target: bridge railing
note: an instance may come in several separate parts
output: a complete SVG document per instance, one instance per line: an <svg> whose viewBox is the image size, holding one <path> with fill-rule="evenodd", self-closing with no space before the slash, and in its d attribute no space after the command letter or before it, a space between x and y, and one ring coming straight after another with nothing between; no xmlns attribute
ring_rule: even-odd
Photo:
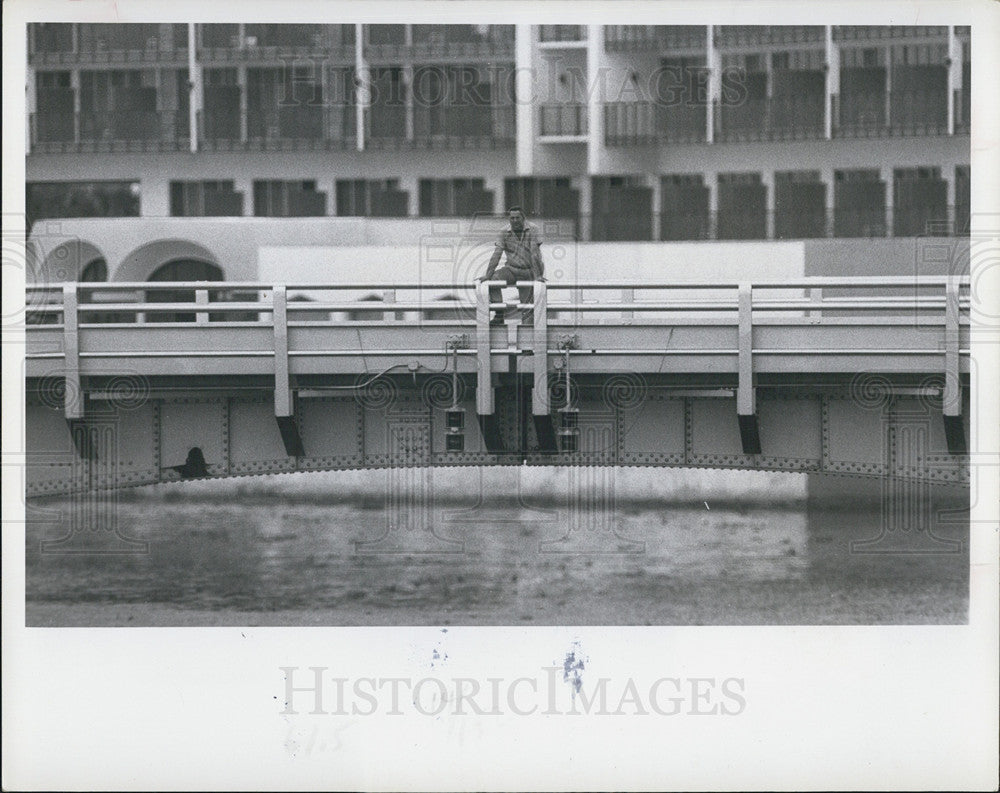
<svg viewBox="0 0 1000 793"><path fill-rule="evenodd" d="M643 319L661 320L670 313L728 316L738 308L738 292L742 286L750 290L753 311L758 316L786 316L798 312L808 316L846 316L845 312L894 316L945 309L947 284L955 282L963 309L969 308L968 278L924 277L887 277L879 278L808 278L779 282L695 282L673 283L608 282L546 283L522 282L519 287L536 287L545 292L550 321L602 323ZM65 296L70 289L75 298L76 325L251 323L272 323L274 286L251 282L146 282L138 283L86 283L27 286L27 325L63 325ZM283 285L289 323L392 322L441 321L475 325L478 301L475 284L425 282L390 285L304 283ZM488 285L513 293L515 289L500 281ZM491 303L489 309L514 308L515 303ZM535 302L517 303L516 308L531 309Z"/></svg>

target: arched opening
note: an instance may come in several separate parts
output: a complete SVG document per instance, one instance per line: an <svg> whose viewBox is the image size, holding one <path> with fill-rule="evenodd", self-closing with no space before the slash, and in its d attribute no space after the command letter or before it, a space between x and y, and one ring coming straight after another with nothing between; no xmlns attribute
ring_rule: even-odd
<svg viewBox="0 0 1000 793"><path fill-rule="evenodd" d="M147 280L151 282L218 282L224 280L224 274L218 266L209 262L190 258L180 258L166 262L153 271ZM192 289L158 289L146 291L145 299L146 303L166 303L195 302L196 292ZM195 313L163 312L148 314L148 322L194 322L196 318ZM210 295L209 300L217 299L217 295Z"/></svg>
<svg viewBox="0 0 1000 793"><path fill-rule="evenodd" d="M81 271L79 278L80 282L94 283L95 282L107 282L109 273L107 263L104 258L96 258L85 265Z"/></svg>

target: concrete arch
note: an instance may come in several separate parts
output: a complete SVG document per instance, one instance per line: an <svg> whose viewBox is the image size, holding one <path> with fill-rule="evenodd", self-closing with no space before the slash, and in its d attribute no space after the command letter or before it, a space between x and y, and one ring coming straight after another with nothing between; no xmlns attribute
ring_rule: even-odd
<svg viewBox="0 0 1000 793"><path fill-rule="evenodd" d="M162 239L140 246L125 257L113 275L112 280L122 282L146 282L154 272L168 262L179 259L184 259L201 261L219 268L225 279L225 271L215 255L202 245L184 239Z"/></svg>
<svg viewBox="0 0 1000 793"><path fill-rule="evenodd" d="M78 281L85 266L98 259L106 259L105 255L97 246L90 242L76 239L64 242L56 247L44 257L41 273L41 281L50 283Z"/></svg>

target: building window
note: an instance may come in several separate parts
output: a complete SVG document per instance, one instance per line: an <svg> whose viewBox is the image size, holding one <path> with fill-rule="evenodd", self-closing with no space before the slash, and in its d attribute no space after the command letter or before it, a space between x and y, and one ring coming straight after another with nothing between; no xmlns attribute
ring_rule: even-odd
<svg viewBox="0 0 1000 793"><path fill-rule="evenodd" d="M30 26L32 35L31 40L33 53L69 53L73 51L73 32L71 23L35 23Z"/></svg>
<svg viewBox="0 0 1000 793"><path fill-rule="evenodd" d="M571 220L576 228L579 224L580 204L579 191L573 188L569 177L540 178L536 177L517 177L504 179L504 208L516 205L523 207L527 216L551 220ZM578 229L574 228L572 235L576 236Z"/></svg>
<svg viewBox="0 0 1000 793"><path fill-rule="evenodd" d="M958 235L968 235L970 231L971 205L971 193L970 166L965 165L955 167L955 220L954 233Z"/></svg>
<svg viewBox="0 0 1000 793"><path fill-rule="evenodd" d="M886 233L886 184L881 179L878 169L857 169L853 170L837 170L834 174L834 237L884 237Z"/></svg>
<svg viewBox="0 0 1000 793"><path fill-rule="evenodd" d="M820 238L826 236L826 185L822 183L819 171L811 170L785 171L775 173L775 202L774 233L775 239L799 239Z"/></svg>
<svg viewBox="0 0 1000 793"><path fill-rule="evenodd" d="M493 214L494 196L493 191L485 190L485 179L421 179L419 183L419 214L425 217L466 217L478 214Z"/></svg>
<svg viewBox="0 0 1000 793"><path fill-rule="evenodd" d="M646 187L644 176L611 176L607 177L592 177L592 217L591 238L595 241L639 241L652 239L653 230L652 201L652 188Z"/></svg>
<svg viewBox="0 0 1000 793"><path fill-rule="evenodd" d="M673 174L661 176L661 195L660 236L661 240L700 240L709 239L710 233L709 188L703 184L703 175L699 174Z"/></svg>
<svg viewBox="0 0 1000 793"><path fill-rule="evenodd" d="M294 181L272 180L256 180L253 185L254 195L254 216L283 217L295 217L322 216L326 214L326 193L317 191L315 180Z"/></svg>
<svg viewBox="0 0 1000 793"><path fill-rule="evenodd" d="M140 213L140 186L138 182L122 181L100 182L30 182L26 184L26 203L28 226L41 219L54 218L104 217L137 217Z"/></svg>
<svg viewBox="0 0 1000 793"><path fill-rule="evenodd" d="M183 217L210 216L241 216L243 212L243 194L234 190L234 182L230 180L221 181L171 181L170 188L171 216Z"/></svg>
<svg viewBox="0 0 1000 793"><path fill-rule="evenodd" d="M366 26L368 38L368 43L373 45L390 44L401 45L405 43L405 25L393 24L375 24Z"/></svg>
<svg viewBox="0 0 1000 793"><path fill-rule="evenodd" d="M946 235L950 233L947 215L947 186L937 167L895 168L893 176L893 237L904 237L930 235L935 236Z"/></svg>
<svg viewBox="0 0 1000 793"><path fill-rule="evenodd" d="M150 141L159 139L162 135L161 120L158 110L157 80L155 70L81 71L80 76L80 129L81 139L87 141Z"/></svg>
<svg viewBox="0 0 1000 793"><path fill-rule="evenodd" d="M406 217L409 213L409 193L400 190L396 179L388 180L336 180L337 216L386 217Z"/></svg>
<svg viewBox="0 0 1000 793"><path fill-rule="evenodd" d="M749 172L745 173L719 173L718 178L718 199L717 240L735 239L765 239L767 235L767 187L763 184L760 173Z"/></svg>

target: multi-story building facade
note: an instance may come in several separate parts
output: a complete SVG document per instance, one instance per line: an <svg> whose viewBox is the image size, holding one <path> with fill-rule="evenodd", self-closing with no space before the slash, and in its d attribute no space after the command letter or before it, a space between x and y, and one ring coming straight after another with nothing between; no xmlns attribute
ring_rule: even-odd
<svg viewBox="0 0 1000 793"><path fill-rule="evenodd" d="M60 24L29 25L27 201L29 219L93 216L260 216L467 217L521 203L535 217L564 220L579 240L701 240L890 237L964 233L969 223L970 103L970 31L968 27L543 25L149 24Z"/></svg>

